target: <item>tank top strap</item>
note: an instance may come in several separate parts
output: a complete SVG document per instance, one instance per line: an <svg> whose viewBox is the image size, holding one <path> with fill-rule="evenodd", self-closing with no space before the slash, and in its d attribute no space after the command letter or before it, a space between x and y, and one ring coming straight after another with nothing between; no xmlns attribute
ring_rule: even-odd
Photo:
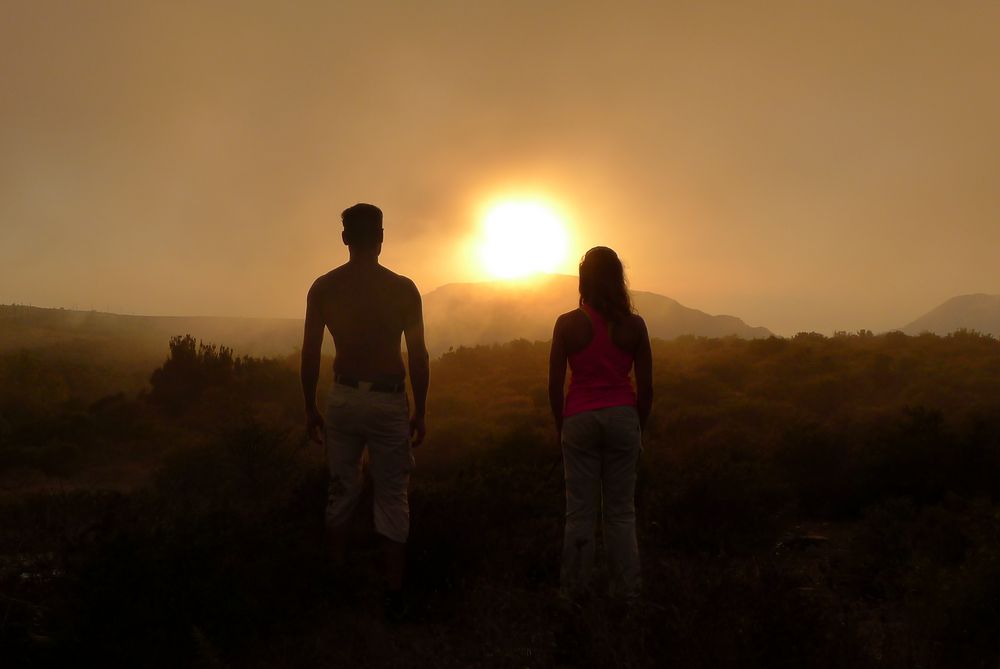
<svg viewBox="0 0 1000 669"><path fill-rule="evenodd" d="M588 304L584 303L581 308L588 317L591 323L593 336L593 340L610 340L609 324L599 312Z"/></svg>

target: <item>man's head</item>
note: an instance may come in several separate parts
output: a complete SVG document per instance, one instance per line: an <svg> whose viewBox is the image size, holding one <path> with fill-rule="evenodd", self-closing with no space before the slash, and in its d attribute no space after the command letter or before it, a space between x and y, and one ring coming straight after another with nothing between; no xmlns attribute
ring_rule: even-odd
<svg viewBox="0 0 1000 669"><path fill-rule="evenodd" d="M342 236L343 242L353 249L363 251L380 251L380 247L383 240L382 211L374 205L365 203L359 203L341 212L344 229Z"/></svg>

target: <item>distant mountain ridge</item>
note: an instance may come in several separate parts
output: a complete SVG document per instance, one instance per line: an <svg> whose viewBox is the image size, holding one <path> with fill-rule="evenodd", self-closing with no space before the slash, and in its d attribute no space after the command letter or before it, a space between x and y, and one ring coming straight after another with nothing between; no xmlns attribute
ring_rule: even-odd
<svg viewBox="0 0 1000 669"><path fill-rule="evenodd" d="M97 352L109 346L134 358L166 357L170 336L189 334L206 342L231 347L238 355L270 356L291 354L301 342L303 322L299 319L263 318L150 316L130 315L17 305L0 305L0 351L22 348L52 348L83 347Z"/></svg>
<svg viewBox="0 0 1000 669"><path fill-rule="evenodd" d="M578 281L575 276L549 275L525 282L495 282L446 284L424 296L424 308L427 337L435 349L444 351L451 347L505 342L514 339L549 340L557 316L576 307L578 300ZM772 334L767 328L749 326L740 319L732 316L714 316L682 305L673 299L651 292L631 291L637 311L645 318L651 337L670 339L683 335L713 337L736 336L746 338L765 338Z"/></svg>
<svg viewBox="0 0 1000 669"><path fill-rule="evenodd" d="M974 330L1000 338L1000 295L978 293L958 296L948 300L902 328L903 333L915 335L925 332L931 332L940 335L945 335L960 329Z"/></svg>
<svg viewBox="0 0 1000 669"><path fill-rule="evenodd" d="M142 316L0 304L0 351L26 348L84 346L89 350L114 349L135 357L165 357L170 336L188 334L203 341L231 347L238 355L281 356L292 354L302 343L302 319L289 318L261 318ZM557 315L575 308L578 300L576 277L551 275L527 282L458 283L445 285L424 295L424 312L427 343L433 356L454 347L507 342L514 339L548 340ZM737 336L747 338L768 337L772 333L763 327L751 327L734 316L714 316L684 306L670 298L650 292L633 291L633 298L653 337L668 339L687 334L708 337ZM332 351L330 335L324 350Z"/></svg>

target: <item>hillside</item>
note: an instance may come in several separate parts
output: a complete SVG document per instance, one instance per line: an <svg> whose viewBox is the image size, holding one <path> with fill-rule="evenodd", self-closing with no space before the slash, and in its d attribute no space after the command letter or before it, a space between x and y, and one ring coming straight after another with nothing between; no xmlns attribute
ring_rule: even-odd
<svg viewBox="0 0 1000 669"><path fill-rule="evenodd" d="M302 323L300 319L207 317L140 316L8 305L0 306L0 352L25 348L45 348L135 360L162 359L170 336L187 333L206 342L223 343L239 353L257 356L282 356L292 354L301 343ZM450 284L432 291L423 298L427 338L432 355L439 355L452 347L506 342L514 339L549 340L555 318L577 304L577 279L567 276L550 276L531 284L503 282ZM637 309L646 318L652 337L670 339L686 334L713 337L735 335L749 339L770 336L768 329L750 327L733 316L711 316L658 294L638 291L633 293ZM326 351L332 351L332 341L328 335Z"/></svg>
<svg viewBox="0 0 1000 669"><path fill-rule="evenodd" d="M575 308L578 297L577 279L571 276L551 275L537 281L526 283L495 282L447 284L424 296L425 319L428 339L439 352L455 346L498 343L520 338L531 340L548 340L557 315ZM632 291L636 309L645 318L652 338L672 339L682 335L717 337L732 335L750 339L771 336L770 331L762 327L751 327L734 316L713 316L685 306L670 298L652 292Z"/></svg>
<svg viewBox="0 0 1000 669"><path fill-rule="evenodd" d="M978 294L971 294L952 298L902 328L903 332L913 335L928 332L943 335L962 329L973 330L1000 338L1000 295Z"/></svg>

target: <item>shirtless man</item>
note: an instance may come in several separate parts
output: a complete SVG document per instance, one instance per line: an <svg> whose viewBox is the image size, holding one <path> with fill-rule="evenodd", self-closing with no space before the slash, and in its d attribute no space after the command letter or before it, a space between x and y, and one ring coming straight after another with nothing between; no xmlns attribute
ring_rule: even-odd
<svg viewBox="0 0 1000 669"><path fill-rule="evenodd" d="M411 448L418 447L425 437L425 405L429 379L429 361L424 339L421 298L414 282L378 264L383 238L381 209L369 204L357 204L342 212L343 240L349 249L349 261L316 280L308 292L301 366L301 378L305 401L307 431L314 442L325 443L330 479L326 518L327 534L334 560L341 563L345 558L347 526L362 489L361 457L367 446L374 489L374 523L383 544L387 613L401 606L405 545L409 530L408 484L413 462ZM316 390L319 374L324 328L328 328L335 342L334 383L328 397L325 417L316 406ZM406 372L400 350L400 336L405 335L414 407L410 416L405 385Z"/></svg>

